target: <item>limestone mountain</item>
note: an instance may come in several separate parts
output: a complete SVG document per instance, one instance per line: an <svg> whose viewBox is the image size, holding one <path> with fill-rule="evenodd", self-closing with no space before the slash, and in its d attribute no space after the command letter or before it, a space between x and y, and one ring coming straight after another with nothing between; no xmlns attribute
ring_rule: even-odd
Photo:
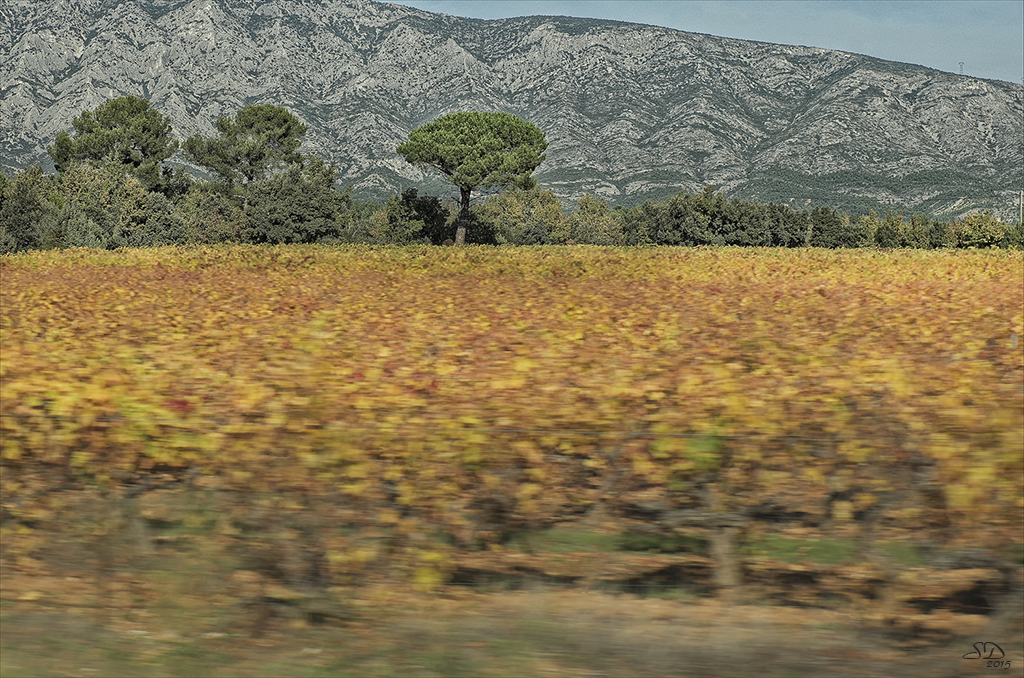
<svg viewBox="0 0 1024 678"><path fill-rule="evenodd" d="M5 0L0 6L0 160L7 171L48 161L45 148L80 112L127 93L147 98L172 121L177 137L213 133L213 120L253 102L286 105L310 127L303 150L316 152L340 165L341 181L365 196L379 197L410 186L447 195L445 185L411 167L394 151L412 128L457 109L507 111L533 122L545 132L550 145L536 178L562 198L574 198L589 190L615 204L631 204L713 184L729 195L802 205L827 203L851 211L894 208L950 217L984 206L1006 217L1015 216L1018 192L1024 187L1024 86L974 78L839 51L737 40L616 21L555 17L473 20L364 0Z"/></svg>

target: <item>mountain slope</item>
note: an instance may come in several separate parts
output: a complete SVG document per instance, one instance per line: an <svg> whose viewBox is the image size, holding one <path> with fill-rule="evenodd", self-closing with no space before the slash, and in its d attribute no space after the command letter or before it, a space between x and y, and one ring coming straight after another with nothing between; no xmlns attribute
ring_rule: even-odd
<svg viewBox="0 0 1024 678"><path fill-rule="evenodd" d="M380 195L413 185L444 192L444 185L407 165L394 150L412 128L455 109L503 110L525 117L544 130L551 145L537 178L561 197L576 197L588 190L624 205L714 183L731 195L807 204L826 202L851 210L889 206L949 216L982 206L1015 216L1017 193L1024 185L1024 88L1017 84L971 78L839 51L736 40L621 22L557 17L534 17L489 21L466 19L364 0L168 0L153 2L114 0L17 0L0 5L0 157L6 170L46 160L45 148L76 114L124 93L144 96L171 118L177 135L212 134L212 120L252 102L287 105L310 127L305 146L338 163L343 181L366 195Z"/></svg>

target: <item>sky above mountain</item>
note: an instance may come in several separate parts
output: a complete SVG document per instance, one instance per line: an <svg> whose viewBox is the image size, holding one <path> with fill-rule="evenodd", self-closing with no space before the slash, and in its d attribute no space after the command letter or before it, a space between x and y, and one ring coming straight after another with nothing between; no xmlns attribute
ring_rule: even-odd
<svg viewBox="0 0 1024 678"><path fill-rule="evenodd" d="M560 0L390 0L395 3L428 11L473 18L490 19L537 15L555 15L628 21L726 37L834 49L925 66L957 74L961 70L965 75L1024 83L1024 3L1020 0Z"/></svg>

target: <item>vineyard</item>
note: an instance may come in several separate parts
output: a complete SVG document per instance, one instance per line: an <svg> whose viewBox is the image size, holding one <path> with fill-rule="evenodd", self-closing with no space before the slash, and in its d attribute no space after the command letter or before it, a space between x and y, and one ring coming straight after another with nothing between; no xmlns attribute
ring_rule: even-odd
<svg viewBox="0 0 1024 678"><path fill-rule="evenodd" d="M779 604L822 606L835 597L911 636L963 624L948 616L991 615L1019 594L1024 498L1024 260L1020 252L718 248L677 249L232 246L105 251L80 249L27 253L0 258L3 566L26 577L48 570L57 541L81 543L85 562L119 529L133 548L175 549L206 539L239 556L232 595L295 606L314 588L319 599L382 581L426 591L526 577L586 587L686 585L729 601L756 594ZM582 527L650 547L614 553L568 548L555 559L539 548L546 536ZM764 547L774 539L827 540L850 550L830 565L774 558Z"/></svg>

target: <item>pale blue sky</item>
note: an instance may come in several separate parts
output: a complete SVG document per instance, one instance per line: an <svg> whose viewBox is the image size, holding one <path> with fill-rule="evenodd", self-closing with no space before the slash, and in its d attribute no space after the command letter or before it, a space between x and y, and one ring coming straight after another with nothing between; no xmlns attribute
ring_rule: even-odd
<svg viewBox="0 0 1024 678"><path fill-rule="evenodd" d="M555 15L600 18L663 26L687 31L758 41L836 49L925 66L956 73L962 61L965 75L1022 83L1024 76L1024 0L588 0L390 0L396 3L432 12L485 19L535 15Z"/></svg>

